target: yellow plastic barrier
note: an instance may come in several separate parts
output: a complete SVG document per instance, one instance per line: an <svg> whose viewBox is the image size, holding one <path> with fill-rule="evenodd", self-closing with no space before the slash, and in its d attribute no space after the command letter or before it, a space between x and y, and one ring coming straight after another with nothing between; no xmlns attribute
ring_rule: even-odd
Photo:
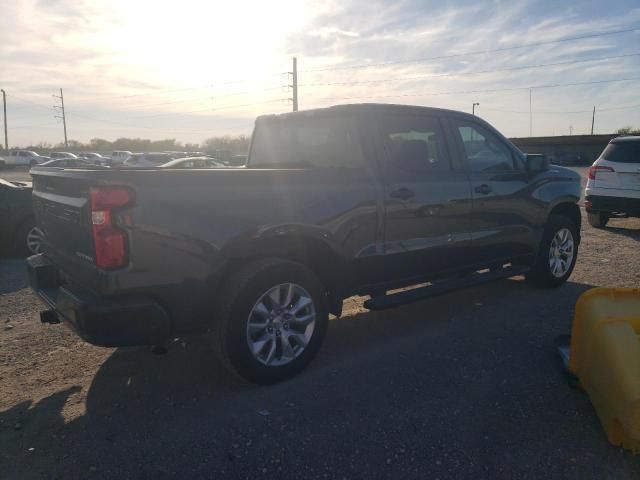
<svg viewBox="0 0 640 480"><path fill-rule="evenodd" d="M569 363L569 370L578 377L580 385L588 393L603 426L611 443L640 453L640 342L638 338L640 331L640 289L596 288L585 292L577 301L572 330Z"/></svg>

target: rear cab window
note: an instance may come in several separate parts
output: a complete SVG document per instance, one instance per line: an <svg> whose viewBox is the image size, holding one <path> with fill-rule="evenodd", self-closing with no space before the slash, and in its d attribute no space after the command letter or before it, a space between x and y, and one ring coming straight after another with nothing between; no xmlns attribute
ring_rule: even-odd
<svg viewBox="0 0 640 480"><path fill-rule="evenodd" d="M269 117L258 119L248 162L248 168L356 168L364 166L361 157L357 153L356 140L350 119L345 116L308 114L289 117Z"/></svg>
<svg viewBox="0 0 640 480"><path fill-rule="evenodd" d="M384 144L387 151L386 170L393 176L398 175L402 176L401 171L412 173L441 173L451 171L451 165L448 157L441 126L436 117L417 115L390 115L381 121L380 128Z"/></svg>

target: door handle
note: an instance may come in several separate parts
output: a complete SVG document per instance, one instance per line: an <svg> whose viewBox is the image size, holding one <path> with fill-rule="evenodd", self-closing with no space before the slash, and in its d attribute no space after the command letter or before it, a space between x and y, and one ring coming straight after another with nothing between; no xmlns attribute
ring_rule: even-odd
<svg viewBox="0 0 640 480"><path fill-rule="evenodd" d="M492 188L488 185L487 184L483 184L474 188L475 192L478 193L485 195L486 195L492 192Z"/></svg>
<svg viewBox="0 0 640 480"><path fill-rule="evenodd" d="M392 191L390 194L391 197L396 198L403 200L406 200L415 196L415 194L412 190L403 187Z"/></svg>

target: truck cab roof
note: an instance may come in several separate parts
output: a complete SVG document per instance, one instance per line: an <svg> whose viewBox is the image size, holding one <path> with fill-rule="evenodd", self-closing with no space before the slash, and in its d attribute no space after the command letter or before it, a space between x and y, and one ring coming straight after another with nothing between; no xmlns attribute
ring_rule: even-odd
<svg viewBox="0 0 640 480"><path fill-rule="evenodd" d="M278 118L289 118L299 116L310 116L322 114L330 114L334 113L349 114L364 112L373 112L381 114L398 113L403 113L443 115L452 115L473 118L477 120L480 118L464 112L454 110L432 107L396 104L374 103L360 103L358 104L350 104L336 105L328 107L277 114L262 115L257 119Z"/></svg>

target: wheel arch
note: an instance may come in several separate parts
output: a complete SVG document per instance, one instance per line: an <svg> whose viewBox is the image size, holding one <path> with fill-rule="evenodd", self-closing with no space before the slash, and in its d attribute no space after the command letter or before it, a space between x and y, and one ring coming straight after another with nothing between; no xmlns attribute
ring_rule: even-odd
<svg viewBox="0 0 640 480"><path fill-rule="evenodd" d="M578 236L578 242L580 242L580 234L581 230L582 218L580 208L576 203L569 201L560 201L553 206L549 212L549 216L556 215L561 215L570 218L576 224Z"/></svg>
<svg viewBox="0 0 640 480"><path fill-rule="evenodd" d="M325 288L329 299L329 312L337 316L341 315L342 301L353 283L354 276L346 257L327 241L309 232L297 231L272 235L265 235L234 246L225 256L229 258L213 280L215 291L219 291L225 281L242 267L248 264L268 258L278 258L295 262L304 265L316 274Z"/></svg>

